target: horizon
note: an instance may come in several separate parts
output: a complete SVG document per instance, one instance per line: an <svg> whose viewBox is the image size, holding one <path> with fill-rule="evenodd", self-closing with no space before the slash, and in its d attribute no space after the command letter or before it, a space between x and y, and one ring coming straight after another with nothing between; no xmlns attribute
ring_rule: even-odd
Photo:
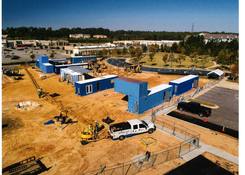
<svg viewBox="0 0 245 175"><path fill-rule="evenodd" d="M56 30L60 28L104 28L113 31L121 30L132 31L154 31L159 32L163 31L170 32L191 32L192 28L192 24L194 24L194 32L204 32L202 31L214 32L239 33L238 26L238 0L204 0L206 1L192 0L185 1L177 0L167 0L163 1L157 0L149 1L151 0L134 1L126 0L121 2L113 0L101 1L100 0L82 1L75 0L71 2L67 2L66 0L61 0L58 2L46 0L21 0L3 0L3 18L2 25L3 29L10 27L50 27Z"/></svg>

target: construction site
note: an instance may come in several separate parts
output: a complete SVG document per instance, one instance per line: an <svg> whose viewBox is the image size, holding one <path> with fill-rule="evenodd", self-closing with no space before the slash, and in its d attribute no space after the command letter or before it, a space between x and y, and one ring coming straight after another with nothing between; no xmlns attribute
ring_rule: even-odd
<svg viewBox="0 0 245 175"><path fill-rule="evenodd" d="M141 71L141 65L132 65L124 68L111 65L104 58L98 61L90 60L66 63L80 68L68 66L53 64L55 60L39 57L35 66L31 65L14 66L13 72L4 74L2 80L3 144L3 174L22 174L26 173L35 174L110 174L114 175L149 174L166 174L196 157L200 155L217 165L224 171L234 174L238 174L238 139L221 131L216 131L167 115L171 111L177 110L178 102L194 98L200 94L204 94L224 80L209 79L205 76L193 76L160 74L156 72ZM108 133L111 124L132 120L135 119L149 119L156 125L156 132L140 134L120 140L113 140ZM191 80L195 81L188 87L185 83ZM199 117L202 121L206 121L206 117L194 116L194 118ZM97 83L92 86L87 83ZM178 84L184 82L183 86ZM140 89L138 93L136 89Z"/></svg>

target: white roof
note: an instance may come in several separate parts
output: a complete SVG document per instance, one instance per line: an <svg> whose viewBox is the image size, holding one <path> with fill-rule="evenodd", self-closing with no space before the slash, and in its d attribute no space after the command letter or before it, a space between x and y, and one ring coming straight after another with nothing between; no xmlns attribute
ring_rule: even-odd
<svg viewBox="0 0 245 175"><path fill-rule="evenodd" d="M148 95L151 95L155 93L169 88L173 86L171 85L166 84L163 84L156 86L150 89L149 88L150 92Z"/></svg>
<svg viewBox="0 0 245 175"><path fill-rule="evenodd" d="M219 69L215 69L217 70L212 71L207 74L208 75L212 73L214 73L218 75L219 76L221 76L225 73L221 70Z"/></svg>
<svg viewBox="0 0 245 175"><path fill-rule="evenodd" d="M52 66L52 64L48 63L43 63L43 65L48 66Z"/></svg>
<svg viewBox="0 0 245 175"><path fill-rule="evenodd" d="M142 121L138 119L132 119L127 121L131 124L129 125L132 125L142 124Z"/></svg>
<svg viewBox="0 0 245 175"><path fill-rule="evenodd" d="M107 75L103 76L94 78L81 81L76 82L76 83L81 84L86 84L87 83L96 81L110 78L115 78L119 76L116 75Z"/></svg>
<svg viewBox="0 0 245 175"><path fill-rule="evenodd" d="M181 83L189 80L195 78L199 76L195 75L187 75L189 76L185 76L176 80L170 81L172 83L180 84Z"/></svg>

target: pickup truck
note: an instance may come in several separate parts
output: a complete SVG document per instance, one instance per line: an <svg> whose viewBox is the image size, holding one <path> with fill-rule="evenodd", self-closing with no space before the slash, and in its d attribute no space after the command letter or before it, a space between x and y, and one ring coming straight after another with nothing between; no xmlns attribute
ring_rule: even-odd
<svg viewBox="0 0 245 175"><path fill-rule="evenodd" d="M155 124L148 120L145 120L134 119L130 120L127 120L129 121L113 124L109 126L109 133L112 139L117 139L122 140L126 138L127 137L134 135L148 132L149 134L153 133L156 129L156 128Z"/></svg>
<svg viewBox="0 0 245 175"><path fill-rule="evenodd" d="M181 111L191 112L192 113L197 114L201 117L209 117L211 114L211 109L203 106L199 103L195 102L182 102L178 103L177 109Z"/></svg>

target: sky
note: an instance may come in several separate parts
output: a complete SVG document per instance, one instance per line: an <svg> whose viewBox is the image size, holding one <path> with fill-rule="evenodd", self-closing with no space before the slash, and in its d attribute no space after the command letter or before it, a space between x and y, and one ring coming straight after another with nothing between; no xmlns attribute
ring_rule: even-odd
<svg viewBox="0 0 245 175"><path fill-rule="evenodd" d="M193 23L194 27L194 31L225 32L238 32L238 0L2 0L2 24L3 28L10 27L30 26L39 27L51 27L55 29L63 27L79 27L83 28L94 27L101 27L113 30L126 30L169 31L191 31Z"/></svg>

